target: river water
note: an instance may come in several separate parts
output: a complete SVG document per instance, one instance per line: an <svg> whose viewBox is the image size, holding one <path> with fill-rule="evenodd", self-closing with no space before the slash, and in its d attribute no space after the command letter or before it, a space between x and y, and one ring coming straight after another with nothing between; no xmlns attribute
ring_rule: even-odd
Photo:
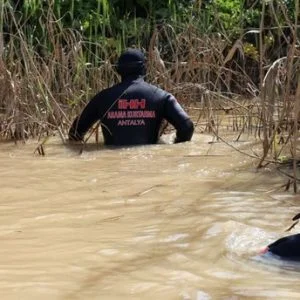
<svg viewBox="0 0 300 300"><path fill-rule="evenodd" d="M174 145L166 144L116 149L110 149L91 144L80 156L77 147L66 147L55 136L45 144L45 157L32 154L37 145L36 141L29 141L25 144L1 143L0 148L1 191L0 214L0 299L184 299L206 300L216 299L300 299L300 272L298 266L289 266L275 260L260 258L257 254L260 249L285 234L284 230L291 225L291 219L298 211L299 197L279 187L287 181L269 166L256 172L256 161L222 143L214 143L212 136L196 134L192 142ZM251 153L254 143L244 141L231 144L241 151Z"/></svg>

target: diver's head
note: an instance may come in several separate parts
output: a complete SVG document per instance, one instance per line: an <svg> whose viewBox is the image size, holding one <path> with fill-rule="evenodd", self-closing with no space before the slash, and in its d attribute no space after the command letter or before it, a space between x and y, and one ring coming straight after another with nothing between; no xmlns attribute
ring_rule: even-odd
<svg viewBox="0 0 300 300"><path fill-rule="evenodd" d="M128 49L120 55L117 65L117 72L121 75L122 79L126 79L126 77L137 76L144 76L146 73L146 68L145 64L146 60L144 54L140 50L136 49Z"/></svg>

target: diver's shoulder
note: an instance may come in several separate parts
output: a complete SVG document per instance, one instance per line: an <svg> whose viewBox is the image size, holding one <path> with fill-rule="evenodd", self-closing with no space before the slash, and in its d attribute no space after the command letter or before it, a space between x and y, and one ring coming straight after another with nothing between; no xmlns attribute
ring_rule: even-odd
<svg viewBox="0 0 300 300"><path fill-rule="evenodd" d="M145 87L153 91L154 92L158 93L162 95L170 95L170 93L158 86L150 83L146 81L143 82L143 83Z"/></svg>

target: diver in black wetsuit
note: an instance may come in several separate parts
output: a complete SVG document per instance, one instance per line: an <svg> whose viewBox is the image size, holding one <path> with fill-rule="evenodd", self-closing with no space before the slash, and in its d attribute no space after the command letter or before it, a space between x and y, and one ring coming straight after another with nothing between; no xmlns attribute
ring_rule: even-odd
<svg viewBox="0 0 300 300"><path fill-rule="evenodd" d="M300 234L294 234L296 235L292 235L281 238L266 247L262 252L263 253L271 253L283 259L287 260L300 261Z"/></svg>
<svg viewBox="0 0 300 300"><path fill-rule="evenodd" d="M175 143L183 142L191 140L194 130L194 126L188 115L182 108L172 94L145 82L144 77L146 73L145 62L145 57L141 51L134 49L129 49L120 56L117 66L117 70L122 79L121 83L100 92L90 101L79 116L74 121L69 131L69 139L75 141L82 141L86 133L96 121L100 121L105 145L128 145L151 144L157 143L159 136L159 131L163 118L175 127L176 131L176 136Z"/></svg>

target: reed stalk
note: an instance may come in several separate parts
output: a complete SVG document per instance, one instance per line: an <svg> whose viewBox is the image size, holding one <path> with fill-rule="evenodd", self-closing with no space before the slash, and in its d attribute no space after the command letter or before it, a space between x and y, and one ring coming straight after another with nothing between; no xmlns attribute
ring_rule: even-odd
<svg viewBox="0 0 300 300"><path fill-rule="evenodd" d="M294 132L293 134L294 138L292 146L293 164L294 186L294 192L297 193L297 143L299 134L298 133L299 129L298 126L300 114L300 73L298 70L298 81L295 100L294 122ZM292 56L292 61L293 63L296 47L296 42L298 37L297 34L299 10L299 0L295 0L295 17L293 31ZM289 75L289 79L290 81L290 76ZM288 84L290 84L289 80Z"/></svg>
<svg viewBox="0 0 300 300"><path fill-rule="evenodd" d="M268 120L266 102L266 86L262 83L264 83L263 77L264 79L264 67L263 69L264 63L263 64L264 56L264 42L263 38L264 28L264 22L266 5L266 1L262 1L262 9L260 26L259 41L259 48L260 58L259 62L260 84L260 89L262 106L261 111L261 117L263 128L263 154L261 159L258 165L258 168L262 167L262 164L268 153L270 145L268 135L268 126L267 128Z"/></svg>

